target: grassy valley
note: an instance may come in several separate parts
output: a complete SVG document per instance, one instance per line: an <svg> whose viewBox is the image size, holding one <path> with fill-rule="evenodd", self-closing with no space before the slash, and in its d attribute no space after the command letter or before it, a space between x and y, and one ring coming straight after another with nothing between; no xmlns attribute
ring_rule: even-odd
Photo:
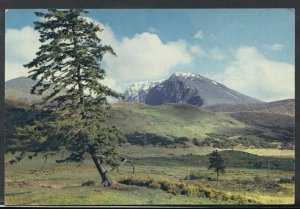
<svg viewBox="0 0 300 209"><path fill-rule="evenodd" d="M261 204L289 204L293 203L294 185L289 179L294 175L293 158L267 158L240 152L231 152L227 151L220 153L229 159L226 163L227 169L218 182L215 178L215 173L207 168L207 155L198 155L142 157L138 158L128 155L130 159L135 161L136 170L133 175L130 165L122 165L119 170L110 172L117 183L113 188L106 188L100 185L98 174L89 156L80 164L73 163L55 164L54 156L50 156L45 164L43 158L38 157L31 160L25 159L20 164L12 164L6 163L6 203L10 205L18 204L41 205L75 205L85 204L94 205L151 205L155 204L162 205L168 204L172 205L179 204ZM249 160L254 162L261 161L265 163L260 167L248 167ZM273 165L267 170L267 159L272 162L278 162L278 168ZM7 163L13 156L6 155ZM201 188L202 193L195 189Z"/></svg>
<svg viewBox="0 0 300 209"><path fill-rule="evenodd" d="M54 156L49 156L46 163L44 158L39 155L32 160L26 159L11 165L8 161L14 157L10 154L6 154L6 204L52 204L63 205L68 204L115 205L192 204L268 204L293 203L294 184L292 179L294 175L294 160L293 141L294 121L292 116L272 113L261 113L253 112L231 113L212 112L191 105L171 104L156 106L150 106L138 103L120 103L112 105L111 116L107 122L108 125L116 125L124 131L127 137L127 142L120 147L120 154L135 163L135 174L129 165L125 164L117 170L111 171L114 180L118 182L113 188L106 188L100 185L99 177L89 156L80 164L71 163L57 164L54 160ZM15 127L24 125L32 115L28 105L11 100L6 102L6 138L13 138ZM209 154L215 149L219 150L226 166L225 173L220 176L220 181L216 181L214 172L207 168Z"/></svg>

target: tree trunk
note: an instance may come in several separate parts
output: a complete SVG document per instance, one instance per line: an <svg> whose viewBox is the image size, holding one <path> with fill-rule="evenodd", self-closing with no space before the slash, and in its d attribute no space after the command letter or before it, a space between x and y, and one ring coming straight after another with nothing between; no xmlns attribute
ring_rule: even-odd
<svg viewBox="0 0 300 209"><path fill-rule="evenodd" d="M100 157L98 157L96 153L94 148L90 146L89 147L89 153L90 153L93 160L97 169L99 174L100 174L102 180L101 182L105 187L109 187L113 185L113 182L109 174L105 168L104 165L104 159Z"/></svg>
<svg viewBox="0 0 300 209"><path fill-rule="evenodd" d="M219 181L219 170L217 170L217 181Z"/></svg>

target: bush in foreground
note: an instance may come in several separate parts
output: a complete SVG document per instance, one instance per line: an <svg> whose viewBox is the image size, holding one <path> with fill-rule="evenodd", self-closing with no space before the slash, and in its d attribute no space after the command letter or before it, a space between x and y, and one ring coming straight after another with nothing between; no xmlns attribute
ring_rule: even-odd
<svg viewBox="0 0 300 209"><path fill-rule="evenodd" d="M151 179L131 178L127 178L120 181L118 182L120 183L128 185L132 185L143 186L156 189L161 189L169 193L171 193L175 195L182 195L198 197L207 198L226 201L236 201L240 204L260 203L253 199L247 198L246 198L240 195L228 193L205 187L199 183L194 185L181 183L179 182L172 182L168 180L157 180Z"/></svg>

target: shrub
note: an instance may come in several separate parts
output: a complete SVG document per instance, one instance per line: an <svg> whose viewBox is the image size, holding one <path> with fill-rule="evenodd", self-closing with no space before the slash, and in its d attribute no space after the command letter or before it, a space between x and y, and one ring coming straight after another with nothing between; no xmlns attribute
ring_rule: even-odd
<svg viewBox="0 0 300 209"><path fill-rule="evenodd" d="M279 183L294 183L294 180L291 178L280 178L278 182Z"/></svg>
<svg viewBox="0 0 300 209"><path fill-rule="evenodd" d="M160 188L163 190L168 191L168 190L170 187L170 182L167 180L162 180L158 183L160 184Z"/></svg>
<svg viewBox="0 0 300 209"><path fill-rule="evenodd" d="M264 187L268 189L275 190L279 189L280 187L279 183L274 181L269 181L271 180L267 181L264 183Z"/></svg>
<svg viewBox="0 0 300 209"><path fill-rule="evenodd" d="M181 189L178 183L171 182L167 180L161 180L159 181L160 187L161 189L168 192L168 193L172 193L172 194L176 195L181 193Z"/></svg>
<svg viewBox="0 0 300 209"><path fill-rule="evenodd" d="M148 185L150 188L159 189L160 187L160 183L156 181L155 182L152 178L150 181L149 179Z"/></svg>
<svg viewBox="0 0 300 209"><path fill-rule="evenodd" d="M91 186L95 185L95 181L91 180L89 180L84 182L80 185L83 186Z"/></svg>
<svg viewBox="0 0 300 209"><path fill-rule="evenodd" d="M186 137L178 137L180 138L175 138L174 142L176 143L183 144L187 144L185 143L189 141L190 140Z"/></svg>
<svg viewBox="0 0 300 209"><path fill-rule="evenodd" d="M265 180L261 177L257 176L256 175L253 179L254 182L259 183L263 182Z"/></svg>
<svg viewBox="0 0 300 209"><path fill-rule="evenodd" d="M181 194L191 196L198 196L198 191L196 186L191 185L187 185L183 187L181 191Z"/></svg>
<svg viewBox="0 0 300 209"><path fill-rule="evenodd" d="M230 199L230 195L226 193L222 194L222 200L225 200L226 201Z"/></svg>
<svg viewBox="0 0 300 209"><path fill-rule="evenodd" d="M204 190L205 197L210 198L214 195L211 194L213 194L212 190L208 188Z"/></svg>
<svg viewBox="0 0 300 209"><path fill-rule="evenodd" d="M125 135L127 140L130 144L137 145L145 146L146 145L154 145L165 146L170 145L175 143L167 137L158 135L151 133L145 133L133 132L135 133L130 133Z"/></svg>
<svg viewBox="0 0 300 209"><path fill-rule="evenodd" d="M196 180L205 179L208 177L198 172L192 172L187 176L184 178L187 180Z"/></svg>
<svg viewBox="0 0 300 209"><path fill-rule="evenodd" d="M175 195L179 194L183 195L200 197L214 199L227 201L228 200L238 201L240 204L249 203L256 203L258 202L253 199L248 199L240 195L232 194L216 190L206 187L205 187L199 183L194 185L190 185L176 182L171 182L167 180L157 180L159 181L152 179L136 179L128 178L130 179L125 179L119 182L121 183L131 185L146 186L152 188L159 188L169 193L171 193Z"/></svg>
<svg viewBox="0 0 300 209"><path fill-rule="evenodd" d="M206 180L209 181L213 181L213 178L211 177L207 177Z"/></svg>
<svg viewBox="0 0 300 209"><path fill-rule="evenodd" d="M199 139L193 138L193 144L197 146L201 146L201 141Z"/></svg>
<svg viewBox="0 0 300 209"><path fill-rule="evenodd" d="M262 166L262 162L256 162L254 165L255 168L261 168Z"/></svg>

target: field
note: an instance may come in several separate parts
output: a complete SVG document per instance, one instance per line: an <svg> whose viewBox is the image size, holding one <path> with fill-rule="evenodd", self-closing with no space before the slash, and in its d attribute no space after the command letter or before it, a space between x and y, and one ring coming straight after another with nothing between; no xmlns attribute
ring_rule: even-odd
<svg viewBox="0 0 300 209"><path fill-rule="evenodd" d="M23 160L15 164L5 163L5 189L6 197L5 201L7 205L152 205L197 204L248 204L250 203L233 200L226 200L217 198L197 197L191 194L175 194L169 191L165 191L160 188L150 188L146 186L134 185L129 185L118 183L113 188L106 188L100 185L100 179L92 161L89 156L80 164L71 163L63 164L56 164L52 155L44 164L44 158L38 157L31 160ZM267 157L255 155L237 151L221 151L227 165L226 172L220 176L220 181L214 181L215 173L207 169L207 155L175 155L147 156L130 155L126 154L129 159L135 161L136 172L132 174L132 168L126 164L120 167L119 171L110 172L117 183L129 178L144 181L148 179L155 181L167 181L174 184L178 182L187 185L199 185L204 188L234 197L238 195L256 201L251 204L294 204L294 183L279 181L294 176L293 158ZM263 162L260 168L249 167L249 159L254 163L258 161ZM7 162L13 157L8 153L5 161ZM268 170L267 161L271 162ZM199 180L193 180L196 176ZM208 176L213 180L207 180Z"/></svg>
<svg viewBox="0 0 300 209"><path fill-rule="evenodd" d="M5 156L5 204L10 205L163 205L252 204L294 204L294 162L295 154L293 149L295 124L292 116L276 114L250 112L246 113L229 113L211 112L191 105L171 104L156 106L150 106L136 103L124 104L120 103L112 105L111 118L107 121L108 125L116 125L125 132L128 141L120 147L121 156L125 156L135 163L135 174L129 164L122 165L119 169L111 172L112 177L116 184L111 188L103 187L100 183L100 178L90 156L86 156L85 160L79 164L71 163L56 164L53 156L49 156L46 163L44 158L40 155L30 161L27 157L15 164L8 163L13 157L10 153ZM15 127L24 125L31 116L27 106L7 100L5 130L7 142L13 143ZM208 154L217 149L224 160L225 173L220 174L220 180L216 182L216 173L208 169Z"/></svg>

